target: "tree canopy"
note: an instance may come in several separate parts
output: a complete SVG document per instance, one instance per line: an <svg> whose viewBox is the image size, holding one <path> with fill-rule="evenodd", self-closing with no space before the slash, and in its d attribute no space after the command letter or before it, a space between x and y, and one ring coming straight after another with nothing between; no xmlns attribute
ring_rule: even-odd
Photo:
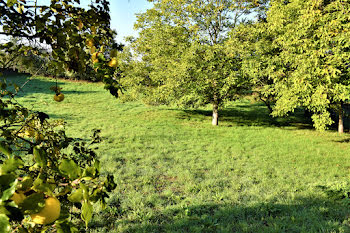
<svg viewBox="0 0 350 233"><path fill-rule="evenodd" d="M173 104L196 107L210 103L213 105L213 125L218 125L218 107L226 101L235 99L247 86L240 73L240 57L228 57L225 48L229 31L234 29L239 24L255 5L250 1L227 1L179 0L173 1L162 0L153 2L155 7L140 15L135 27L140 30L140 35L132 44L135 53L134 66L135 70L125 71L131 73L128 77L133 77L133 84L142 85L140 89L153 103L164 104Z"/></svg>
<svg viewBox="0 0 350 233"><path fill-rule="evenodd" d="M249 26L250 35L238 39L233 36L231 41L233 46L240 42L244 41L250 52L245 54L245 61L247 65L244 70L246 74L252 71L251 76L255 74L256 83L261 83L266 95L270 94L274 96L276 102L273 111L273 116L282 116L293 111L298 107L304 107L313 113L312 118L317 129L323 129L332 123L329 109L335 109L342 119L342 104L349 100L350 51L349 30L350 22L349 17L350 5L349 1L336 0L332 1L306 1L296 0L286 1L277 0L271 1L266 20ZM240 35L247 35L247 28L242 28Z"/></svg>

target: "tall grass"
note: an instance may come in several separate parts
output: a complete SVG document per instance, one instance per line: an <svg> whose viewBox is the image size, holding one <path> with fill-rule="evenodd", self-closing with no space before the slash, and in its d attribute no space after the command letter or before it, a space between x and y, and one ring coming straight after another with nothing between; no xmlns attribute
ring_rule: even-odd
<svg viewBox="0 0 350 233"><path fill-rule="evenodd" d="M200 110L188 110L164 107L148 107L138 102L122 103L113 97L99 84L73 82L59 80L66 98L62 103L53 102L53 94L48 88L55 84L55 80L46 78L36 78L27 84L18 97L18 101L29 108L48 113L52 119L61 118L66 119L68 136L87 138L93 129L97 128L102 130L103 141L98 150L102 160L104 171L114 173L118 187L111 195L107 209L103 210L98 209L90 226L91 232L350 232L350 209L347 203L334 200L328 197L324 189L337 189L341 186L346 188L349 180L350 158L349 135L341 136L332 131L320 132L314 131L303 117L301 111L288 118L273 120L269 118L267 109L259 103L252 104L246 101L240 101L227 106L221 113L220 126L214 127L210 125L210 110L204 108ZM10 77L11 81L22 84L26 77Z"/></svg>

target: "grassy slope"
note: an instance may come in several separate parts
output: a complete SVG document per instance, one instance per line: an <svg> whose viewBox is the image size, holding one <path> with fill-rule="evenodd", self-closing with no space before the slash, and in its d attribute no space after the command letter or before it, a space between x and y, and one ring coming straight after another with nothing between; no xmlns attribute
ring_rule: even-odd
<svg viewBox="0 0 350 233"><path fill-rule="evenodd" d="M327 186L348 181L350 164L348 136L339 136L333 132L316 132L307 128L296 118L274 122L268 120L266 108L258 104L250 105L244 102L237 103L224 110L220 127L211 127L210 122L210 110L188 111L163 107L147 107L139 103L121 103L106 92L101 84L78 83L59 81L66 98L62 103L52 101L53 95L48 88L54 84L54 80L44 79L35 79L26 86L20 96L19 101L29 107L46 112L53 118L66 118L69 136L87 137L94 128L101 129L104 140L99 149L105 170L114 173L117 178L118 187L112 195L108 209L96 214L91 224L92 231L101 232L134 231L147 232L177 231L183 232L349 232L350 210L346 205L329 200L318 186L323 185ZM12 77L15 82L23 82L24 78Z"/></svg>

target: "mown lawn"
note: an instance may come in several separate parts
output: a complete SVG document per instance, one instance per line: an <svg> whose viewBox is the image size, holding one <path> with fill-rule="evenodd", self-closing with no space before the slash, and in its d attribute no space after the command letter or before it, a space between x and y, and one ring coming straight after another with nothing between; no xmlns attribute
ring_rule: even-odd
<svg viewBox="0 0 350 233"><path fill-rule="evenodd" d="M72 82L59 80L66 98L62 103L53 102L53 94L48 88L54 84L56 80L45 78L37 78L27 84L17 100L32 109L47 112L52 119L61 118L66 119L68 136L87 138L93 129L102 129L103 140L98 151L102 159L104 170L115 174L118 187L111 195L108 208L102 211L96 208L97 213L90 225L91 232L350 232L350 209L347 201L335 201L327 196L325 191L349 184L350 158L349 135L340 136L333 131L315 132L301 117L302 111L287 119L270 120L266 108L260 104L250 104L247 100L234 103L223 110L219 128L210 126L210 109L192 110L184 110L166 107L149 107L137 102L123 103L113 97L99 84ZM25 78L16 76L8 79L18 83L23 83Z"/></svg>

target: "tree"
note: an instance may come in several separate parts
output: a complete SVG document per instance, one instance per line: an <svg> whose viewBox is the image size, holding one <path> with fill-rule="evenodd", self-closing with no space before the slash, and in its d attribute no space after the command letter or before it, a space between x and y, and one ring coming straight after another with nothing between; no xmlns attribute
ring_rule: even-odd
<svg viewBox="0 0 350 233"><path fill-rule="evenodd" d="M89 143L66 137L62 121L48 121L49 116L42 112L32 112L13 100L19 88L14 84L15 92L8 91L8 85L4 80L0 85L1 90L0 95L0 159L1 163L0 168L0 232L9 232L9 229L27 232L36 232L50 230L54 228L60 232L78 232L81 224L73 224L72 220L76 221L79 214L87 226L92 216L92 204L98 202L104 206L109 192L113 190L115 186L113 176L109 174L105 177L100 176L100 163L94 150L94 145L100 141L99 132L95 131ZM36 221L34 226L29 215L33 216L45 208L44 203L48 196L58 198L62 210L57 212L48 224L43 220Z"/></svg>
<svg viewBox="0 0 350 233"><path fill-rule="evenodd" d="M4 47L0 45L0 56L1 54L0 61L0 68L5 69L7 69L11 68L16 65L19 61L21 57L22 54L23 56L21 45L16 41L18 40L13 40L9 42L11 44L7 44Z"/></svg>
<svg viewBox="0 0 350 233"><path fill-rule="evenodd" d="M218 107L226 101L234 99L247 87L245 81L240 74L240 57L228 57L225 49L228 32L233 29L243 20L243 16L249 13L249 9L254 6L251 1L181 0L172 1L160 0L154 1L154 7L146 12L138 16L138 23L134 26L141 31L139 36L133 43L133 50L136 54L133 63L136 74L127 75L126 79L131 78L136 86L142 85L141 90L156 104L173 104L196 107L210 103L213 107L213 125L218 125ZM141 77L137 74L147 73Z"/></svg>
<svg viewBox="0 0 350 233"><path fill-rule="evenodd" d="M350 20L349 16L350 6L350 1L334 0L330 1L294 0L288 1L276 0L271 2L271 6L267 14L266 23L261 27L255 27L256 32L264 37L255 37L255 44L256 48L253 55L250 59L262 62L266 73L272 82L276 101L273 112L273 116L281 116L293 111L301 105L313 113L312 118L316 129L324 129L332 123L329 109L333 109L339 112L339 133L343 133L343 104L349 100L350 50L349 32ZM262 43L269 36L268 47L273 50L265 49L266 44ZM275 52L266 56L271 51Z"/></svg>
<svg viewBox="0 0 350 233"><path fill-rule="evenodd" d="M227 51L230 56L237 56L237 52L242 60L241 64L242 75L251 82L252 94L258 97L266 106L271 114L273 113L273 107L276 97L274 83L270 74L272 69L277 65L278 56L280 52L279 47L274 47L272 43L274 36L265 30L266 24L265 19L260 18L258 21L240 25L235 32L230 35L230 38L227 44Z"/></svg>

